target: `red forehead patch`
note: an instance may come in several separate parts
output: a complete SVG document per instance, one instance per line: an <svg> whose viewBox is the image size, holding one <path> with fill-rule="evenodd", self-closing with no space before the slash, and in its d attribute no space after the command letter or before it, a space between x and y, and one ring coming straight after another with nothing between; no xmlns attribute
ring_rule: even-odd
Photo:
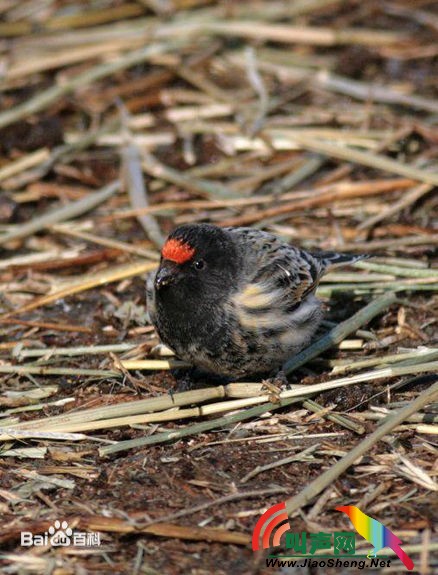
<svg viewBox="0 0 438 575"><path fill-rule="evenodd" d="M195 253L195 249L188 244L178 239L172 238L167 240L162 249L162 254L163 258L173 261L179 264L182 264L191 259Z"/></svg>

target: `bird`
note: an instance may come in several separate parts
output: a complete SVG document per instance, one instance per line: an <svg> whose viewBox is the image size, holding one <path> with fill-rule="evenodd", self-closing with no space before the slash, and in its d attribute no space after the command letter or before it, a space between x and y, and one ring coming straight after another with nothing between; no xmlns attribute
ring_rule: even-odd
<svg viewBox="0 0 438 575"><path fill-rule="evenodd" d="M162 247L159 268L147 278L147 307L150 318L162 342L182 360L207 373L239 380L252 375L271 374L309 343L323 318L322 303L314 295L321 277L330 266L354 262L364 257L331 252L311 253L288 244L273 234L253 228L239 227L220 227L206 223L180 225L170 234Z"/></svg>
<svg viewBox="0 0 438 575"><path fill-rule="evenodd" d="M358 533L373 545L374 549L369 552L367 556L369 558L375 557L378 551L386 547L390 547L403 563L408 570L412 570L414 566L412 559L408 556L400 546L401 540L385 526L375 519L370 517L361 511L358 507L351 505L339 506L335 508L337 511L344 512L350 519Z"/></svg>

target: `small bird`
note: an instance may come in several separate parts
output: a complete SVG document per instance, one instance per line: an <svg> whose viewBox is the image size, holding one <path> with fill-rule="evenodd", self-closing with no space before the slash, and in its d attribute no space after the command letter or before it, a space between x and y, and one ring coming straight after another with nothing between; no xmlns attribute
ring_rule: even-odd
<svg viewBox="0 0 438 575"><path fill-rule="evenodd" d="M344 512L350 519L355 528L359 534L372 544L374 548L367 556L369 558L375 557L378 551L386 547L390 547L403 563L408 570L412 570L414 566L412 559L408 556L400 546L401 540L392 533L391 531L378 521L368 516L355 506L350 505L348 506L339 506L335 508L338 511Z"/></svg>
<svg viewBox="0 0 438 575"><path fill-rule="evenodd" d="M334 253L310 253L285 243L272 234L250 228L222 228L209 224L186 224L175 229L167 239L162 249L159 268L147 280L147 304L150 317L162 341L181 359L211 374L239 379L252 375L270 374L309 343L322 318L322 303L313 295L321 277L329 266L357 261L363 257Z"/></svg>

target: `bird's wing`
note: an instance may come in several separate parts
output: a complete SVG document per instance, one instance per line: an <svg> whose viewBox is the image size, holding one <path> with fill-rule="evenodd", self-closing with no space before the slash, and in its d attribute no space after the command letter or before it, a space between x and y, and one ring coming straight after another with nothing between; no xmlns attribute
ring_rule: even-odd
<svg viewBox="0 0 438 575"><path fill-rule="evenodd" d="M319 259L311 254L284 243L277 237L265 232L248 228L228 228L229 232L234 236L241 251L245 279L236 296L240 305L254 312L268 310L273 312L277 309L284 314L289 314L296 310L303 300L315 290L327 266L323 259Z"/></svg>

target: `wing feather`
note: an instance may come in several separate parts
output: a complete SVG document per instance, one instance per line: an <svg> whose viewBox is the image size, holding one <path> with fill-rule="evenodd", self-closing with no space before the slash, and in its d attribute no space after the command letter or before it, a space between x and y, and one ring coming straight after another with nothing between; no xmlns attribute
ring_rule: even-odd
<svg viewBox="0 0 438 575"><path fill-rule="evenodd" d="M245 281L235 294L234 301L239 312L241 325L250 328L278 329L285 328L291 324L291 316L308 296L314 292L326 267L325 263L308 253L284 243L277 237L265 232L248 228L229 228L230 233L240 236L235 240L242 248L243 260L245 264Z"/></svg>

